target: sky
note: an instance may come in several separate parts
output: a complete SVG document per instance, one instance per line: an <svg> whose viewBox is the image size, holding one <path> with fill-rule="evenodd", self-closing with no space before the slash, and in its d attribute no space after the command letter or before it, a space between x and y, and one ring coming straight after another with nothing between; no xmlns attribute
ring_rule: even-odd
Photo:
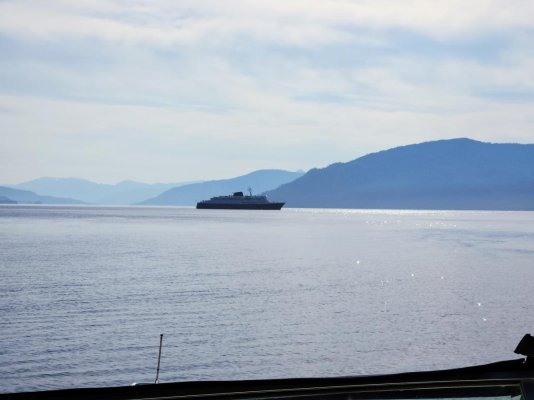
<svg viewBox="0 0 534 400"><path fill-rule="evenodd" d="M491 142L534 143L534 2L530 0L440 0L212 0L0 0L0 183L13 184L44 176L85 178L105 184L129 179L147 182L176 182L234 177L257 169L270 168L301 170L347 161L368 153L407 144L440 139L464 137Z"/></svg>

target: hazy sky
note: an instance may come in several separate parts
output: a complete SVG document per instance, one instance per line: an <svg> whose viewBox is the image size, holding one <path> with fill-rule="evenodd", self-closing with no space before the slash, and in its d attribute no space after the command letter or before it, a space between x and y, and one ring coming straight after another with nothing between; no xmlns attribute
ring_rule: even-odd
<svg viewBox="0 0 534 400"><path fill-rule="evenodd" d="M534 1L432 0L379 0L357 1L331 0L216 0L212 1L192 0L0 0L0 183L14 183L42 176L81 177L109 184L124 179L171 182L236 176L259 168L306 169L349 160L369 152L406 144L443 138L468 137L484 141L534 143Z"/></svg>

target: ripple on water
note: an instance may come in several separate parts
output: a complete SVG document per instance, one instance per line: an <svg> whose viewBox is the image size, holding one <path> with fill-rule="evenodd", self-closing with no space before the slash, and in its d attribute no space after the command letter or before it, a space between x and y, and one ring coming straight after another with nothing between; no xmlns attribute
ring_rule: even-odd
<svg viewBox="0 0 534 400"><path fill-rule="evenodd" d="M279 213L205 212L185 208L43 207L0 207L0 313L0 388L2 392L89 386L121 385L153 380L160 332L165 333L161 381L200 379L231 379L368 374L452 367L509 358L521 335L532 327L534 320L529 311L534 305L528 283L532 280L531 256L534 252L534 213L503 213L358 210L285 210Z"/></svg>

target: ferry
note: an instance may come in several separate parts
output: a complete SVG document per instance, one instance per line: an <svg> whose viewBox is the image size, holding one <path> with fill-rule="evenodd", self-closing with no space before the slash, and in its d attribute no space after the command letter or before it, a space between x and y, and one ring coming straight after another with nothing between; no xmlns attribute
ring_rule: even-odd
<svg viewBox="0 0 534 400"><path fill-rule="evenodd" d="M253 195L251 190L249 187L249 195L244 195L243 192L235 192L231 195L225 196L219 196L213 197L209 200L199 201L196 205L196 209L229 209L252 210L279 210L284 206L285 202L270 202L265 195Z"/></svg>

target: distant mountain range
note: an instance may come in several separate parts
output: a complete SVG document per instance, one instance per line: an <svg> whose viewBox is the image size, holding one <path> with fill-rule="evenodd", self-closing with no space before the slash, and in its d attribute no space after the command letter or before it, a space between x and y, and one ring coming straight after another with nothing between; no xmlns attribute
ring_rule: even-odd
<svg viewBox="0 0 534 400"><path fill-rule="evenodd" d="M524 210L534 210L534 145L485 143L463 138L461 139L443 140L405 146L370 154L346 163L337 163L321 169L313 169L301 177L267 193L270 199L286 201L286 207L311 207L383 209Z"/></svg>
<svg viewBox="0 0 534 400"><path fill-rule="evenodd" d="M229 193L233 191L243 191L250 187L258 193L275 188L282 184L302 176L304 172L293 172L281 170L259 170L243 176L222 180L216 180L204 182L174 183L161 183L149 184L131 181L124 181L114 185L95 183L87 180L75 178L53 178L45 177L7 187L0 186L0 193L5 199L0 198L0 203L7 204L11 202L25 204L80 204L84 203L91 204L125 205L132 204L161 205L194 205L198 200L216 195Z"/></svg>
<svg viewBox="0 0 534 400"><path fill-rule="evenodd" d="M44 177L27 182L12 186L18 189L30 190L41 195L72 198L87 203L117 205L133 204L155 196L173 187L181 185L183 183L161 183L149 184L131 181L124 181L113 185L96 183L87 180L74 178L54 178Z"/></svg>
<svg viewBox="0 0 534 400"><path fill-rule="evenodd" d="M345 163L336 163L321 169L313 169L305 173L280 170L260 170L235 178L192 183L150 184L126 181L113 185L99 184L80 179L42 178L9 187L0 186L0 203L78 204L82 202L96 204L191 205L200 200L237 191L246 191L250 186L256 194L264 192L274 201L285 201L287 207L406 209L497 210L534 210L534 144L500 144L488 143L463 138L429 142L399 147L367 155Z"/></svg>
<svg viewBox="0 0 534 400"><path fill-rule="evenodd" d="M185 185L171 189L151 199L141 202L142 205L194 205L200 200L206 199L218 195L230 194L237 191L246 191L249 187L253 189L255 193L260 193L272 189L301 177L305 173L301 171L295 172L272 169L274 170L259 170L245 175L230 179L206 181L206 182Z"/></svg>
<svg viewBox="0 0 534 400"><path fill-rule="evenodd" d="M31 191L15 189L10 187L0 186L0 204L17 204L15 203L24 204L83 204L83 202L74 199L66 198L61 198L50 196L45 196L39 195Z"/></svg>

